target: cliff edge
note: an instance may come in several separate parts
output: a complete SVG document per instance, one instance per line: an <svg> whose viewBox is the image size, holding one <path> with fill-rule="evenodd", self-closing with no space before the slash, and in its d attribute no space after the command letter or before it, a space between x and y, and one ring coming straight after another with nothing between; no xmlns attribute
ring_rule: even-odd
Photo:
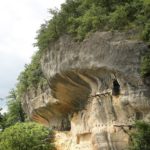
<svg viewBox="0 0 150 150"><path fill-rule="evenodd" d="M128 147L129 140L129 132L132 128L135 120L141 120L150 121L150 79L148 78L143 79L140 74L141 61L143 56L150 51L149 46L141 41L131 39L133 33L107 32L96 32L91 35L82 42L76 42L70 37L66 35L60 38L56 42L49 44L49 48L44 53L41 60L41 64L44 75L48 82L47 86L36 89L28 90L25 94L22 103L25 112L35 121L43 124L58 131L56 134L56 144L59 150L65 150L122 150Z"/></svg>

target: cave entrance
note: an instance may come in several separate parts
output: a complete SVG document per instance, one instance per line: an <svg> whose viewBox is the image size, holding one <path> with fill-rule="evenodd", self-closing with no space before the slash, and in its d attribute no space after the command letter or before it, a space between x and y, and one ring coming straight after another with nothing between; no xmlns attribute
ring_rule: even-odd
<svg viewBox="0 0 150 150"><path fill-rule="evenodd" d="M120 94L120 86L117 80L115 79L113 82L112 95L117 96Z"/></svg>

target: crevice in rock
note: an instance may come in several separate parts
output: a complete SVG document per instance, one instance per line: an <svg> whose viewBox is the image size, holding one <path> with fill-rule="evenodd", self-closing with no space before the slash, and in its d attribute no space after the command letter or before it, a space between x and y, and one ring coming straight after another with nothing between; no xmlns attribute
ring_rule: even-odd
<svg viewBox="0 0 150 150"><path fill-rule="evenodd" d="M143 113L138 111L135 113L135 119L138 120L142 120L143 118Z"/></svg>

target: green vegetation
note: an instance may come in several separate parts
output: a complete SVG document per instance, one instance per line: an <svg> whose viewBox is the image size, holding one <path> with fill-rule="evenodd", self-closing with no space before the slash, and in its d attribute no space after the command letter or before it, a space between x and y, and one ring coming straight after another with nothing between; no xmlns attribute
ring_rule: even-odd
<svg viewBox="0 0 150 150"><path fill-rule="evenodd" d="M150 125L149 123L141 122L137 122L135 125L135 131L131 134L131 138L132 140L130 150L150 150Z"/></svg>
<svg viewBox="0 0 150 150"><path fill-rule="evenodd" d="M45 127L35 123L31 123L27 122L29 123L18 123L8 128L7 128L2 132L0 132L0 150L54 150L54 147L52 143L53 141L53 132Z"/></svg>
<svg viewBox="0 0 150 150"><path fill-rule="evenodd" d="M141 67L141 75L144 77L150 76L150 53L148 53L142 58Z"/></svg>
<svg viewBox="0 0 150 150"><path fill-rule="evenodd" d="M9 124L7 120L8 116L7 113L3 113L5 114L1 114L0 123L0 131L3 131L6 127L10 126L7 124Z"/></svg>
<svg viewBox="0 0 150 150"><path fill-rule="evenodd" d="M24 122L25 120L25 113L24 113L21 105L21 101L17 95L17 91L13 89L10 92L8 98L7 96L8 101L7 106L8 104L8 112L3 114L0 114L0 129L3 130L8 127L15 124L15 123L20 122Z"/></svg>
<svg viewBox="0 0 150 150"><path fill-rule="evenodd" d="M83 40L90 32L94 32L98 30L129 30L134 29L139 35L142 39L146 41L150 41L150 20L149 22L150 14L150 0L106 0L108 1L102 0L66 0L66 3L62 4L60 11L56 10L51 10L50 12L54 17L50 20L45 22L45 24L42 24L38 32L36 39L37 41L35 45L38 46L41 51L43 51L48 48L49 43L54 41L64 34L68 34L72 36L77 40Z"/></svg>
<svg viewBox="0 0 150 150"><path fill-rule="evenodd" d="M4 114L1 113L2 109L1 107L0 109L0 130L3 130L5 126L4 125L5 120L4 122L5 118L4 120Z"/></svg>
<svg viewBox="0 0 150 150"><path fill-rule="evenodd" d="M22 108L21 104L21 100L19 98L17 94L17 91L13 89L10 91L8 98L7 96L8 102L8 114L7 112L8 117L9 118L7 118L10 125L15 124L17 122L24 122L25 120L25 115Z"/></svg>
<svg viewBox="0 0 150 150"><path fill-rule="evenodd" d="M46 79L45 79L41 69L40 62L41 55L39 50L38 52L35 53L35 55L33 55L32 60L30 64L25 66L25 70L22 72L20 74L18 78L17 90L18 96L22 96L28 89L33 88L38 88L38 86L42 86L46 84L47 84L47 83Z"/></svg>
<svg viewBox="0 0 150 150"><path fill-rule="evenodd" d="M11 90L9 95L8 98L8 112L7 112L3 114L0 112L0 150L54 150L55 148L53 144L54 133L52 131L45 127L41 125L35 123L27 122L25 124L25 114L23 111L21 104L21 100L17 91L17 90L12 89L14 90ZM1 112L2 109L0 109Z"/></svg>

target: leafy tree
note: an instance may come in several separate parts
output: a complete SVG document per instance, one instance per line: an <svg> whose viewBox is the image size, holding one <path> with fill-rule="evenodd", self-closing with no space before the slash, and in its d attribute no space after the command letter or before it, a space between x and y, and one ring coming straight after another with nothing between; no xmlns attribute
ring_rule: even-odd
<svg viewBox="0 0 150 150"><path fill-rule="evenodd" d="M6 113L2 114L0 122L0 130L2 130L2 131L6 128L10 126L11 126L11 124L8 120L9 115L7 114L9 113Z"/></svg>
<svg viewBox="0 0 150 150"><path fill-rule="evenodd" d="M54 145L52 144L53 140L53 132L45 127L35 123L18 123L6 129L2 132L0 132L0 150L54 150Z"/></svg>
<svg viewBox="0 0 150 150"><path fill-rule="evenodd" d="M150 21L146 23L145 26L144 31L143 29L142 36L143 40L148 41L149 41L150 37Z"/></svg>
<svg viewBox="0 0 150 150"><path fill-rule="evenodd" d="M111 26L115 29L120 29L126 25L128 24L127 13L127 12L124 6L118 6L115 11L110 14L110 22Z"/></svg>
<svg viewBox="0 0 150 150"><path fill-rule="evenodd" d="M3 116L1 112L2 110L2 108L0 108L0 122L2 120Z"/></svg>
<svg viewBox="0 0 150 150"><path fill-rule="evenodd" d="M150 150L150 125L149 123L141 122L137 122L135 125L135 130L131 135L132 140L130 150Z"/></svg>
<svg viewBox="0 0 150 150"><path fill-rule="evenodd" d="M41 55L40 51L39 51L33 55L32 60L30 64L25 66L25 70L22 72L20 74L18 78L17 91L18 96L21 97L26 93L28 89L33 88L38 88L36 87L41 86L47 84L47 81L44 76L40 65L40 61Z"/></svg>
<svg viewBox="0 0 150 150"><path fill-rule="evenodd" d="M3 122L4 116L1 112L2 110L2 108L0 108L0 130L3 130Z"/></svg>
<svg viewBox="0 0 150 150"><path fill-rule="evenodd" d="M8 108L7 119L7 123L11 125L15 124L17 122L24 122L25 120L25 115L22 108L21 104L21 100L18 98L17 91L13 89L10 91L8 98L7 96L8 102Z"/></svg>
<svg viewBox="0 0 150 150"><path fill-rule="evenodd" d="M58 39L61 35L66 34L72 35L75 39L79 40L83 40L88 34L88 33L99 30L109 30L113 29L122 30L128 28L126 27L132 28L130 27L137 29L142 38L148 41L150 40L149 33L149 25L148 21L150 16L150 4L149 0L67 0L66 3L62 4L61 9L60 11L56 10L50 11L53 17L49 21L45 22L38 31L38 33L36 39L37 40L36 45L42 51L48 48L49 43ZM144 31L141 30L144 29Z"/></svg>
<svg viewBox="0 0 150 150"><path fill-rule="evenodd" d="M15 123L20 122L24 122L25 120L25 113L24 113L21 105L21 101L18 96L18 94L16 90L12 89L10 92L8 97L7 98L8 102L7 100L8 111L2 114L1 112L0 115L0 129L3 130L8 127L15 124Z"/></svg>

